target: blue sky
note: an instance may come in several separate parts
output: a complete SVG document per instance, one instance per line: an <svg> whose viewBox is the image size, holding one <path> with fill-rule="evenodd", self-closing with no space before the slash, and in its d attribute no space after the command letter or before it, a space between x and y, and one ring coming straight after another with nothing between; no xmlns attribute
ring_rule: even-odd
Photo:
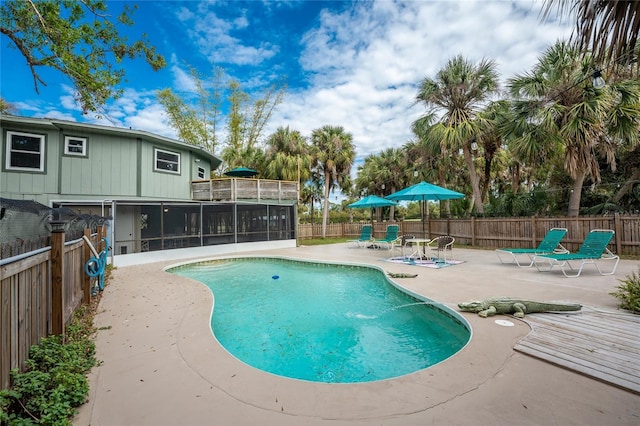
<svg viewBox="0 0 640 426"><path fill-rule="evenodd" d="M105 107L110 120L83 115L74 102L69 82L54 72L43 72L47 85L36 95L28 68L16 50L7 48L7 38L3 36L0 51L0 95L17 107L19 115L56 118L134 128L172 137L176 137L156 99L156 91L168 87L187 98L193 96L193 82L189 77L188 66L195 67L203 76L210 76L213 67L221 67L230 76L240 81L245 92L256 92L283 77L287 78L288 90L284 101L274 113L264 136L281 126L290 126L308 137L314 129L326 124L342 126L353 135L358 164L365 157L391 147L399 147L411 139L410 124L424 112L424 108L414 103L418 84L426 76L432 77L451 57L461 54L474 62L486 57L495 60L503 79L529 70L541 53L554 42L570 35L571 23L554 20L540 23L540 0L494 1L490 0L462 1L377 1L355 2L329 1L139 1L133 20L137 23L130 31L132 40L144 32L167 60L167 67L154 73L144 61L128 62L124 96ZM115 15L124 2L110 0L109 7Z"/></svg>

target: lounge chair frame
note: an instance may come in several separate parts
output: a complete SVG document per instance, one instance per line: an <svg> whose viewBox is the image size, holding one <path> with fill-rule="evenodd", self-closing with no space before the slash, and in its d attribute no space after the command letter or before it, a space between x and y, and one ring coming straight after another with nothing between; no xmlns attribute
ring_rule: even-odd
<svg viewBox="0 0 640 426"><path fill-rule="evenodd" d="M385 238L380 240L374 239L370 242L377 248L381 248L383 244L387 249L391 250L402 238L398 236L399 230L399 225L388 225L385 234Z"/></svg>
<svg viewBox="0 0 640 426"><path fill-rule="evenodd" d="M372 242L373 239L372 234L373 230L372 225L363 225L361 229L361 233L359 239L349 240L346 242L352 242L358 247L367 247L368 244Z"/></svg>
<svg viewBox="0 0 640 426"><path fill-rule="evenodd" d="M565 277L574 278L580 276L586 264L593 264L600 275L610 275L614 274L620 259L619 256L611 252L607 247L614 235L614 231L605 229L593 229L587 236L577 253L571 253L536 255L533 260L534 264L539 271L545 272L549 272L556 266L560 267ZM601 261L614 261L613 267L608 271L603 271L597 263ZM580 261L580 266L575 266L570 263L573 261ZM565 267L576 273L568 274Z"/></svg>
<svg viewBox="0 0 640 426"><path fill-rule="evenodd" d="M536 248L529 249L527 248L510 248L496 249L495 251L501 263L514 263L519 267L531 267L534 263L534 257L538 255L553 254L570 253L560 242L568 232L566 228L553 227L549 230L543 239ZM524 264L523 256L527 255L529 264ZM509 257L506 260L502 257Z"/></svg>

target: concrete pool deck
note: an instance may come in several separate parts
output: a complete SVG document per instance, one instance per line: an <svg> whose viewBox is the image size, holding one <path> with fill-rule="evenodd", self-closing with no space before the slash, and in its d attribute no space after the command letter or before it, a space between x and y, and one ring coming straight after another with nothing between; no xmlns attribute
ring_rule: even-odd
<svg viewBox="0 0 640 426"><path fill-rule="evenodd" d="M211 292L199 282L165 272L163 268L178 260L117 268L104 292L95 320L97 357L103 363L91 372L89 401L79 409L74 425L307 425L328 424L425 425L636 425L640 423L640 395L613 386L556 366L513 350L515 344L531 331L525 322L506 316L485 319L470 313L462 313L474 329L471 341L461 352L433 367L395 379L361 384L327 384L298 381L271 375L239 362L220 347L211 332L209 323L213 300ZM566 278L558 271L543 273L533 269L501 264L493 251L454 248L454 256L465 263L441 269L434 269L386 262L389 251L358 248L348 243L250 252L228 256L264 255L376 265L389 272L418 273L416 278L393 280L407 289L456 309L458 302L504 296L546 301L560 300L581 303L585 309L616 310L617 300L609 295L624 277L638 270L639 261L621 260L614 276L599 276L593 266L587 266L579 278ZM494 319L507 319L516 325L511 328L497 325Z"/></svg>

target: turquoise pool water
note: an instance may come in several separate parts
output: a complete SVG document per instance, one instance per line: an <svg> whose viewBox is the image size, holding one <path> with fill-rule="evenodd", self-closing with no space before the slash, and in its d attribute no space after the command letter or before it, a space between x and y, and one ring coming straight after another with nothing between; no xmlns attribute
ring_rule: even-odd
<svg viewBox="0 0 640 426"><path fill-rule="evenodd" d="M314 382L345 383L366 382L394 378L426 368L442 361L459 351L470 340L470 332L463 319L454 312L438 306L435 302L418 300L390 284L382 272L374 268L298 261L273 258L239 258L196 263L173 268L170 272L197 280L208 286L214 294L214 307L211 322L213 333L223 347L235 357L252 366L277 375Z"/></svg>

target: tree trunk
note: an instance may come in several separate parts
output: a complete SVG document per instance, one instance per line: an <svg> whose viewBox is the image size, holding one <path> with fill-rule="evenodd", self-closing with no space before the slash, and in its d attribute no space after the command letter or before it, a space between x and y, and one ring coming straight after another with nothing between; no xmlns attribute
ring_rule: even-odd
<svg viewBox="0 0 640 426"><path fill-rule="evenodd" d="M442 210L440 211L440 217L450 218L451 216L450 200L444 200L444 217ZM442 202L440 202L441 204L441 209L442 209Z"/></svg>
<svg viewBox="0 0 640 426"><path fill-rule="evenodd" d="M451 217L451 215L450 200L446 199L444 205L445 212L444 217L449 218ZM438 171L439 179L439 185L446 188L446 182L444 174L445 173L441 170ZM440 210L440 216L442 219L443 215L443 214L442 210ZM440 202L440 209L442 209L442 202Z"/></svg>
<svg viewBox="0 0 640 426"><path fill-rule="evenodd" d="M313 226L314 222L314 203L312 199L310 206L310 216L311 214L310 222Z"/></svg>
<svg viewBox="0 0 640 426"><path fill-rule="evenodd" d="M573 183L573 188L569 199L568 214L569 217L575 217L579 216L579 212L581 199L581 192L585 177L586 173L582 170L578 171Z"/></svg>
<svg viewBox="0 0 640 426"><path fill-rule="evenodd" d="M476 172L475 167L471 153L469 147L465 145L463 148L464 157L468 167L473 194L473 198L476 203L476 210L478 214L483 215L484 211L482 197L479 185L479 178Z"/></svg>
<svg viewBox="0 0 640 426"><path fill-rule="evenodd" d="M624 195L630 192L633 186L637 183L640 176L640 169L636 169L630 177L631 178L627 179L620 189L618 190L612 199L612 203L618 204Z"/></svg>
<svg viewBox="0 0 640 426"><path fill-rule="evenodd" d="M325 176L324 200L323 217L322 226L322 239L326 238L326 229L328 221L329 205L329 200L330 184L329 179L330 177L328 172L325 172Z"/></svg>

